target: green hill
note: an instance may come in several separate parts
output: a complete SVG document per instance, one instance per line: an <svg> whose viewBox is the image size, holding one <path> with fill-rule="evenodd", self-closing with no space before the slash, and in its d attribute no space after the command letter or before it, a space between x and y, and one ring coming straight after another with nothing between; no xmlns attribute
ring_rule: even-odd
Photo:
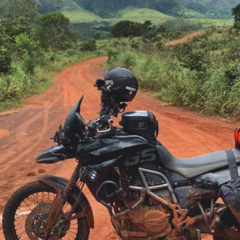
<svg viewBox="0 0 240 240"><path fill-rule="evenodd" d="M116 17L119 18L134 21L142 21L149 20L157 24L157 23L161 23L167 20L173 19L175 18L168 15L167 15L156 10L144 8L127 8L123 10L121 10L119 11Z"/></svg>
<svg viewBox="0 0 240 240"><path fill-rule="evenodd" d="M40 4L41 8L43 13L53 12L60 11L74 11L83 10L81 6L82 5L77 4L76 1L72 0L33 0L36 2Z"/></svg>
<svg viewBox="0 0 240 240"><path fill-rule="evenodd" d="M202 17L223 18L231 17L231 8L238 4L240 0L174 0L33 0L39 3L42 7L44 13L48 12L57 11L72 11L83 10L91 12L100 17L105 19L108 18L115 18L116 14L120 11L129 8L146 8L156 10L163 13L173 16L177 17L181 16L184 17L190 14L192 18L192 16Z"/></svg>
<svg viewBox="0 0 240 240"><path fill-rule="evenodd" d="M178 1L181 2L182 6L188 9L191 9L198 12L207 14L212 17L223 18L230 17L231 15L231 9L235 6L240 2L239 0L201 0L203 1L195 0L182 0Z"/></svg>
<svg viewBox="0 0 240 240"><path fill-rule="evenodd" d="M109 18L115 18L119 11L130 8L145 8L155 10L165 14L177 17L181 16L182 17L193 17L193 16L197 17L226 18L231 18L231 9L239 3L239 0L33 0L41 5L43 13L59 11L66 12L79 11L90 12L104 19Z"/></svg>
<svg viewBox="0 0 240 240"><path fill-rule="evenodd" d="M102 19L102 18L98 16L91 12L81 10L79 11L62 11L63 14L70 19L72 23L85 22L101 21Z"/></svg>

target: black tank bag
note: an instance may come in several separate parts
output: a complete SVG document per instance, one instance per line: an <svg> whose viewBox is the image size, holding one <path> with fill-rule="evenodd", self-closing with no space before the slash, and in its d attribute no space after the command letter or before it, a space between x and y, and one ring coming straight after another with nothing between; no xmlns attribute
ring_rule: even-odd
<svg viewBox="0 0 240 240"><path fill-rule="evenodd" d="M222 186L220 190L220 194L224 202L229 208L235 217L238 222L240 223L240 178L238 174L238 172L236 160L235 156L232 150L230 149L226 150L227 158L228 158L229 168L232 180Z"/></svg>

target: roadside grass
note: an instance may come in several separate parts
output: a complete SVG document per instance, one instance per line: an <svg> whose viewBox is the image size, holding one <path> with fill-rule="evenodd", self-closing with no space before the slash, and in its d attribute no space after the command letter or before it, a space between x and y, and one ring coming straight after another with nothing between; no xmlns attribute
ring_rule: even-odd
<svg viewBox="0 0 240 240"><path fill-rule="evenodd" d="M141 88L152 93L154 97L163 100L172 105L179 106L205 114L215 116L219 116L236 120L240 120L240 47L239 36L227 29L210 29L200 36L190 39L185 43L173 46L165 46L159 49L155 43L150 43L137 49L129 48L125 51L120 47L115 47L114 51L108 51L109 60L104 64L105 69L109 69L116 66L125 67L133 71L136 75L139 81Z"/></svg>
<svg viewBox="0 0 240 240"><path fill-rule="evenodd" d="M13 109L20 106L28 96L35 94L40 94L51 86L52 86L52 77L59 72L68 66L76 62L80 61L97 56L97 52L83 52L79 51L77 52L73 50L69 50L67 51L54 53L54 55L49 53L45 55L45 61L43 65L39 65L34 68L33 74L25 73L23 70L23 62L14 62L12 67L12 71L10 75L6 76L0 76L0 112L8 110Z"/></svg>

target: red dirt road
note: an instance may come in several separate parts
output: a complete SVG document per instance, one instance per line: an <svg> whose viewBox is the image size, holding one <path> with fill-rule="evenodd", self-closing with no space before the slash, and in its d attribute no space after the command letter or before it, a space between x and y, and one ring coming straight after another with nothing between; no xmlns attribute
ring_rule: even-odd
<svg viewBox="0 0 240 240"><path fill-rule="evenodd" d="M171 41L166 43L166 45L174 45L185 42L189 39L199 35L203 32L195 32L193 33L192 33L183 37L183 38Z"/></svg>
<svg viewBox="0 0 240 240"><path fill-rule="evenodd" d="M17 188L30 181L35 180L35 176L39 173L56 175L68 178L70 177L76 165L75 160L70 160L52 165L37 165L34 160L38 153L48 147L54 144L49 139L54 133L60 123L63 123L68 112L81 95L85 95L82 107L82 114L87 121L96 117L99 110L100 98L100 93L93 86L96 78L101 77L100 73L104 71L100 65L107 59L104 57L88 60L76 64L69 67L55 77L53 86L42 94L30 97L26 106L18 111L7 116L0 116L0 188L1 192L0 201L0 215L8 198ZM140 91L135 100L130 105L127 110L148 110L154 112L159 121L160 129L159 139L172 153L178 157L191 157L223 149L234 147L233 132L240 124L198 115L197 113L191 112L178 108L165 106L162 102L155 99ZM92 206L95 220L95 229L91 231L90 240L118 240L109 220L107 210L94 200L89 192L85 187L84 191ZM205 236L203 240L209 240L213 238ZM4 238L0 229L0 240Z"/></svg>

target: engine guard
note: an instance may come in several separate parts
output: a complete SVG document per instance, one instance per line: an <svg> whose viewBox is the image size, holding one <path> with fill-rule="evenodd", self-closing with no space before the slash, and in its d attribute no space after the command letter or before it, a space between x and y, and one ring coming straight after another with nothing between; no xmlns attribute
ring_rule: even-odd
<svg viewBox="0 0 240 240"><path fill-rule="evenodd" d="M64 178L60 177L53 176L49 175L39 175L41 176L37 176L37 179L42 182L52 187L56 190L59 190L59 188L62 192L66 186L68 182L68 180ZM82 205L86 208L86 217L90 228L94 229L94 222L93 213L90 205L84 193L82 193L82 204L79 203L80 207L82 208L81 204ZM80 190L79 188L75 186L71 191L70 193L73 198L76 200L80 192Z"/></svg>

